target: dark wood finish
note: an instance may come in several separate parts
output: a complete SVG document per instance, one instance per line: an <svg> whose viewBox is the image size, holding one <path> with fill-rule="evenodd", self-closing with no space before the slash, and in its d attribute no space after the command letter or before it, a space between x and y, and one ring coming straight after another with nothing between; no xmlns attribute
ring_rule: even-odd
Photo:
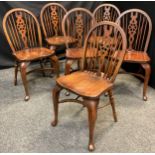
<svg viewBox="0 0 155 155"><path fill-rule="evenodd" d="M83 47L84 41L87 34L91 27L92 27L93 23L93 17L92 13L88 10L83 8L74 8L67 12L63 19L62 24L62 30L65 37L67 37L69 36L76 39L76 42L71 44L70 43L66 41L66 62L65 73L68 74L71 72L71 65L76 59L77 63L77 65L82 57L83 49Z"/></svg>
<svg viewBox="0 0 155 155"><path fill-rule="evenodd" d="M41 24L43 31L44 35L46 39L47 40L52 37L59 37L59 39L55 38L51 38L53 39L53 43L51 42L47 42L51 45L57 45L61 44L59 42L60 40L63 41L62 44L65 44L63 35L61 26L62 22L62 20L67 11L61 4L57 3L50 3L46 4L41 10L40 17Z"/></svg>
<svg viewBox="0 0 155 155"><path fill-rule="evenodd" d="M49 45L53 45L58 46L66 44L65 43L65 42L74 43L78 41L74 38L67 36L69 37L59 36L55 36L53 37L46 38L46 40Z"/></svg>
<svg viewBox="0 0 155 155"><path fill-rule="evenodd" d="M56 85L52 92L53 92L54 117L54 119L51 125L56 126L58 121L58 107L59 103L66 102L76 102L86 107L88 111L89 133L89 142L88 147L89 151L93 151L95 149L94 142L94 134L95 124L97 116L97 109L99 102L100 96L105 93L108 92L110 102L112 109L114 120L116 123L117 119L113 95L112 94L112 90L114 83L116 77L124 57L126 49L126 37L124 32L118 24L112 22L104 21L94 26L89 32L85 40L83 53L82 66L82 70L66 75L59 77L56 81ZM65 89L77 95L77 98L73 99L68 99L60 100L59 96L62 89ZM96 40L98 37L102 38L100 42ZM94 38L94 41L89 42L92 37ZM90 53L88 49L92 49ZM81 96L82 100L79 99Z"/></svg>
<svg viewBox="0 0 155 155"><path fill-rule="evenodd" d="M120 12L119 10L115 5L106 3L104 4L102 4L97 7L94 11L93 14L94 18L97 23L103 21L111 21L115 22L118 17L120 16Z"/></svg>
<svg viewBox="0 0 155 155"><path fill-rule="evenodd" d="M89 142L88 149L89 151L93 151L95 149L94 142L94 135L95 125L97 117L97 107L99 103L99 99L90 99L84 98L84 102L85 104L83 105L87 107L88 114L88 118L89 132Z"/></svg>
<svg viewBox="0 0 155 155"><path fill-rule="evenodd" d="M124 60L126 62L131 62L131 60L134 64L134 62L139 63L141 63L150 62L150 58L146 52L128 51L128 49L125 55Z"/></svg>
<svg viewBox="0 0 155 155"><path fill-rule="evenodd" d="M11 10L6 13L3 19L3 29L14 56L16 60L15 69L15 77L14 84L17 85L17 79L18 67L20 70L22 79L25 90L26 95L25 98L26 102L30 97L28 90L27 80L26 75L27 74L26 70L28 65L30 61L38 60L42 61L43 58L47 58L47 57L51 59L52 63L57 64L58 64L58 60L53 62L53 57L55 57L55 52L54 50L50 50L46 48L42 47L42 40L40 28L39 24L36 17L35 17L33 13L27 10L21 8L17 8ZM42 71L47 68L44 68L41 63L41 69ZM58 66L56 69L52 68L50 68L51 72L54 69L54 70L58 70Z"/></svg>
<svg viewBox="0 0 155 155"><path fill-rule="evenodd" d="M96 76L96 73L84 71L78 71L73 74L69 74L68 76L61 76L61 77L57 79L57 83L62 86L62 87L67 89L69 88L71 92L77 93L82 96L96 98L100 96L103 92L107 90L113 86L112 83L101 77Z"/></svg>
<svg viewBox="0 0 155 155"><path fill-rule="evenodd" d="M15 71L14 69L15 73L14 84L16 86L17 85L17 81L18 69L18 64L17 61L14 67L15 67Z"/></svg>
<svg viewBox="0 0 155 155"><path fill-rule="evenodd" d="M50 48L54 46L56 47L56 50L60 48L58 47L65 45L65 43L66 41L70 43L73 43L77 41L73 38L69 36L68 37L64 37L62 30L62 21L64 16L67 12L67 10L61 4L57 3L48 3L41 9L40 18L41 24L45 38L45 40ZM63 57L66 55L64 54L57 54L59 58Z"/></svg>
<svg viewBox="0 0 155 155"><path fill-rule="evenodd" d="M30 61L44 58L48 57L54 54L54 50L50 50L46 48L40 47L38 48L32 48L24 49L14 53L13 55L19 60L17 61Z"/></svg>
<svg viewBox="0 0 155 155"><path fill-rule="evenodd" d="M124 62L135 63L137 63L144 68L145 74L143 77L142 74L136 73L134 73L134 75L145 78L144 79L143 98L144 101L148 100L147 99L147 93L146 95L148 83L150 76L151 71L150 64L150 59L147 53L147 51L151 34L152 28L152 23L150 18L147 13L141 10L137 9L131 9L122 13L118 18L116 22L120 24L120 25L124 30L126 34L128 42L127 49L127 51L125 55Z"/></svg>

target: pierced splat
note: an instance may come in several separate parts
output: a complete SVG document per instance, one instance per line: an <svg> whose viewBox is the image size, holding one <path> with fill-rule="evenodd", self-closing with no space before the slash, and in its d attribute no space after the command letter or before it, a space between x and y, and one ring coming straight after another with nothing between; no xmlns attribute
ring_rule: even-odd
<svg viewBox="0 0 155 155"><path fill-rule="evenodd" d="M137 26L138 28L137 23L137 19L138 15L137 11L134 15L133 12L131 12L131 19L129 23L128 29L129 39L129 49L132 50L133 48L133 44L135 35L137 31Z"/></svg>
<svg viewBox="0 0 155 155"><path fill-rule="evenodd" d="M103 16L103 20L101 21L110 21L110 6L105 6L105 11Z"/></svg>
<svg viewBox="0 0 155 155"><path fill-rule="evenodd" d="M96 8L93 13L94 18L97 23L103 21L111 21L115 22L118 17L120 16L120 12L119 9L114 5L105 3L103 4L102 4L97 7Z"/></svg>
<svg viewBox="0 0 155 155"><path fill-rule="evenodd" d="M96 36L96 39L94 36L94 40L96 40L96 42L90 42L93 44L90 46L94 47L94 49L92 53L92 57L88 59L87 64L88 64L88 68L91 70L96 69L96 66L97 68L98 64L101 64L102 64L100 70L103 71L104 69L103 65L104 67L105 65L103 63L104 58L107 57L107 58L113 56L111 55L115 54L115 50L117 45L118 45L118 40L117 35L115 35L117 31L115 32L112 26L108 25L110 26L105 25L104 27L99 30L98 29L98 33L100 33L100 36ZM114 70L114 66L115 62L113 63L112 61L112 67ZM100 62L97 56L97 55L101 57L100 60L101 60ZM96 51L97 48L95 47L98 47L98 51ZM109 74L111 75L112 73L110 72ZM93 64L97 64L97 67L96 65L95 65ZM103 32L103 34L101 33L100 32Z"/></svg>
<svg viewBox="0 0 155 155"><path fill-rule="evenodd" d="M82 37L83 39L82 34L84 30L82 29L84 29L83 25L84 27L82 15L81 13L76 13L76 22L75 20L76 32L78 41L78 45L76 46L81 47L82 45Z"/></svg>
<svg viewBox="0 0 155 155"><path fill-rule="evenodd" d="M27 48L28 48L28 45L26 33L26 25L21 12L16 12L15 15L17 19L16 21L17 27L18 30L22 38L23 44L24 42L24 47Z"/></svg>
<svg viewBox="0 0 155 155"><path fill-rule="evenodd" d="M103 53L110 50L112 44L114 44L114 38L111 37L112 31L113 30L112 27L108 26L110 27L104 26L104 35L100 40L99 42L101 43L99 47L101 52Z"/></svg>
<svg viewBox="0 0 155 155"><path fill-rule="evenodd" d="M21 8L16 8L8 11L5 15L3 19L3 25L4 33L12 50L16 63L15 70L15 77L14 75L15 81L15 86L17 83L17 75L19 70L21 74L21 77L25 92L25 96L24 100L27 101L31 98L30 97L28 86L27 73L30 73L34 71L42 71L43 75L45 70L49 70L51 72L53 69L55 73L58 68L57 57L56 58L54 49L52 50L49 49L42 46L42 39L40 27L39 23L36 17L31 11ZM40 68L36 68L28 69L28 67L31 63L32 62L37 60L41 62L46 58L50 59L53 67L47 68L41 64L40 63Z"/></svg>
<svg viewBox="0 0 155 155"><path fill-rule="evenodd" d="M110 25L109 27L107 26L104 27L104 33L105 31L104 36L107 38L109 38L112 32L112 27Z"/></svg>
<svg viewBox="0 0 155 155"><path fill-rule="evenodd" d="M70 73L71 71L71 65L74 64L70 62L76 62L77 64L77 68L80 69L81 67L81 59L83 56L84 43L89 30L90 30L93 24L93 16L91 12L87 9L83 8L74 8L67 12L63 19L62 24L62 30L64 34L65 37L69 37L68 36L72 37L75 41L74 41L71 43L70 44L67 40L66 43L66 54L67 62L65 68L65 73L66 75Z"/></svg>
<svg viewBox="0 0 155 155"><path fill-rule="evenodd" d="M51 12L52 22L54 29L55 35L58 36L58 28L59 18L57 12L57 7L55 6L50 6Z"/></svg>
<svg viewBox="0 0 155 155"><path fill-rule="evenodd" d="M147 99L147 93L148 79L150 78L150 58L148 54L147 55L147 51L150 39L152 30L152 24L151 19L148 14L144 11L139 9L131 9L124 11L118 18L116 22L119 23L126 33L127 39L128 39L128 43L127 52L124 58L124 62L134 63L135 64L139 64L139 66L143 68L146 73L141 72L134 72L134 75L138 77L140 77L144 79L143 94L143 100L146 101ZM148 66L148 70L145 70L143 67L143 65L147 65ZM149 71L149 74L146 74L148 73Z"/></svg>

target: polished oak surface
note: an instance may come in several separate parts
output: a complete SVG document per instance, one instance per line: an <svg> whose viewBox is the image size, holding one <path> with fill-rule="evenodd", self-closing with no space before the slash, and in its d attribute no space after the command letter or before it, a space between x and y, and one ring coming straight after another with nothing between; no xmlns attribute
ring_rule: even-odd
<svg viewBox="0 0 155 155"><path fill-rule="evenodd" d="M104 92L111 88L112 88L113 84L110 82L109 82L101 77L97 76L96 73L92 72L85 71L83 72L79 71L65 76L63 76L57 79L57 83L61 86L79 95L81 95L87 97L91 97L95 98L102 94Z"/></svg>
<svg viewBox="0 0 155 155"><path fill-rule="evenodd" d="M77 42L77 39L76 39L72 37L66 36L67 37L61 36L55 36L47 38L46 39L46 40L49 45L53 45L58 46L63 45L67 42L69 44Z"/></svg>
<svg viewBox="0 0 155 155"><path fill-rule="evenodd" d="M25 50L16 51L14 54L19 61L30 61L43 58L46 57L48 57L54 54L55 52L56 51L45 48L42 47L40 48L24 49Z"/></svg>
<svg viewBox="0 0 155 155"><path fill-rule="evenodd" d="M150 62L150 58L146 52L136 51L131 51L127 50L125 54L123 62L124 60L124 62L137 63L146 63ZM121 52L119 52L119 55L121 55Z"/></svg>
<svg viewBox="0 0 155 155"><path fill-rule="evenodd" d="M146 52L136 51L127 51L124 58L124 61L129 62L143 63L151 61L150 60L150 58Z"/></svg>

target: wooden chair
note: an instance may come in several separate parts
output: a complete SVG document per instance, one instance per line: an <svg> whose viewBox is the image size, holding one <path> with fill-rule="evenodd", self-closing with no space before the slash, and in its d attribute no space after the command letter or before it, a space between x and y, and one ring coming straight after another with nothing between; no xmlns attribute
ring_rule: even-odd
<svg viewBox="0 0 155 155"><path fill-rule="evenodd" d="M84 8L74 8L67 12L63 19L62 24L62 30L65 37L68 38L66 37L70 36L75 39L74 43L69 43L66 38L66 62L65 73L65 74L69 74L71 71L71 66L75 61L78 62L78 68L79 66L79 62L83 55L83 46L85 38L88 32L92 26L93 24L93 17L92 13L88 10Z"/></svg>
<svg viewBox="0 0 155 155"><path fill-rule="evenodd" d="M111 21L115 22L118 17L120 16L120 12L118 8L116 6L111 4L105 3L106 4L102 4L97 7L94 11L93 14L94 18L97 23L103 21Z"/></svg>
<svg viewBox="0 0 155 155"><path fill-rule="evenodd" d="M61 4L57 3L48 3L41 9L40 18L41 24L45 38L45 40L47 43L51 48L56 47L57 50L60 46L65 45L65 39L66 39L63 35L62 30L62 20L64 16L67 12L67 11ZM71 37L67 37L67 40L68 42L72 42L73 41ZM62 54L58 54L59 57L64 56L64 54L60 53Z"/></svg>
<svg viewBox="0 0 155 155"><path fill-rule="evenodd" d="M89 142L88 149L93 152L94 148L94 133L95 123L97 116L97 109L99 102L100 96L106 92L108 92L110 103L112 107L113 115L115 122L117 121L116 113L115 110L114 99L112 94L112 90L116 76L118 72L124 57L126 49L126 37L124 32L122 28L118 24L108 21L104 21L94 26L89 32L85 40L83 52L82 66L83 66L81 71L74 72L70 74L59 77L56 81L56 85L52 92L53 94L54 116L54 121L52 122L52 126L56 126L58 121L58 107L59 103L66 102L75 102L79 103L83 105L87 108L88 112L89 124ZM59 96L62 89L66 89L71 92L79 96L75 99L69 99L59 100ZM91 37L94 37L94 42L90 42ZM100 40L97 40L98 36L100 36ZM91 52L87 51L91 48ZM79 99L81 96L82 100Z"/></svg>
<svg viewBox="0 0 155 155"><path fill-rule="evenodd" d="M146 101L147 99L147 88L150 76L151 70L150 64L150 59L147 53L147 51L151 34L152 28L152 23L150 18L147 13L141 10L137 9L131 9L122 13L118 18L116 22L120 24L120 25L124 30L126 34L128 42L127 47L127 51L124 60L124 62L141 64L139 65L144 69L145 73L144 77L142 74L143 73L131 73L139 77L144 79L143 96L143 100Z"/></svg>
<svg viewBox="0 0 155 155"><path fill-rule="evenodd" d="M17 76L18 70L20 70L23 83L26 95L25 97L25 101L29 100L30 97L29 94L27 83L26 73L26 69L28 65L31 61L38 60L42 62L43 59L49 57L52 62L54 66L54 68L44 68L41 62L41 67L40 69L34 69L37 70L42 70L40 71L49 70L53 70L58 74L59 67L58 63L57 58L55 55L55 51L54 50L50 50L46 48L42 47L42 40L40 28L39 24L37 20L37 19L33 13L25 9L20 8L16 8L9 11L5 14L3 21L3 29L9 44L12 50L14 56L16 60L15 69L15 77L14 84L17 85ZM32 70L27 73L34 71Z"/></svg>

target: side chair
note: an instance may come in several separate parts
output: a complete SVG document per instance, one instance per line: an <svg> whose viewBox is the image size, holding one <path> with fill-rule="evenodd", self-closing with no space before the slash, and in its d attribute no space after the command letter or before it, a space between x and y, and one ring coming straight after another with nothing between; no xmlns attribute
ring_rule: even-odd
<svg viewBox="0 0 155 155"><path fill-rule="evenodd" d="M59 65L57 59L55 55L55 51L53 50L49 50L49 49L42 46L42 39L41 32L38 20L37 19L33 13L25 9L21 8L14 8L16 9L9 10L5 15L3 19L3 27L5 35L10 46L12 51L12 53L15 58L15 77L14 84L17 85L17 74L20 69L20 71L25 91L25 101L29 101L30 97L28 89L27 80L26 74L30 73L33 71L37 71L39 70L43 72L45 70L53 71L54 70L57 74L59 70ZM40 61L41 68L39 68L26 72L27 68L32 61L36 61L36 60ZM46 58L49 58L54 67L55 68L44 68L42 61L42 60Z"/></svg>
<svg viewBox="0 0 155 155"><path fill-rule="evenodd" d="M95 148L94 141L94 134L95 124L97 117L97 110L100 98L106 91L108 94L113 113L114 121L117 122L117 118L115 108L114 99L112 91L113 90L114 82L123 60L125 54L127 42L126 41L126 37L125 33L121 27L117 24L113 22L105 21L94 25L90 30L86 36L83 51L82 63L82 67L80 71L73 72L70 74L62 76L56 79L56 85L52 91L53 97L54 115L54 119L52 122L52 126L56 126L58 122L58 111L59 103L68 102L76 102L81 104L87 108L88 112L89 135L89 139L88 150L92 152ZM60 92L65 89L77 95L77 98L73 99L74 98L68 99L60 100ZM94 41L89 42L92 37L94 38ZM91 48L91 52L87 50ZM99 36L100 40L97 39Z"/></svg>
<svg viewBox="0 0 155 155"><path fill-rule="evenodd" d="M143 79L144 79L143 94L143 100L146 101L147 101L147 90L148 84L150 77L151 71L150 62L151 60L148 54L147 55L147 51L150 39L152 28L152 24L151 19L147 13L142 10L138 9L131 9L124 11L118 18L116 22L123 28L126 34L127 38L127 51L124 58L124 62L135 64L139 64L140 70L139 70L135 73L130 73ZM142 68L144 71L144 76L142 70Z"/></svg>
<svg viewBox="0 0 155 155"><path fill-rule="evenodd" d="M58 3L47 3L41 10L40 15L40 19L42 28L46 43L48 44L49 48L53 49L53 47L56 47L56 53L58 56L60 58L66 55L62 53L57 53L57 52L60 48L63 49L65 45L65 42L68 41L70 43L74 42L74 39L68 36L67 38L65 37L64 36L62 30L62 22L63 18L67 12L67 11L64 7L64 6Z"/></svg>
<svg viewBox="0 0 155 155"><path fill-rule="evenodd" d="M69 36L75 39L75 42L71 44L66 40L66 59L65 74L69 74L71 71L71 67L74 62L77 62L77 66L79 69L81 59L83 55L83 47L86 36L88 32L91 28L93 25L93 16L91 12L87 9L83 8L76 8L69 10L64 17L62 23L62 30L65 37L66 38Z"/></svg>

